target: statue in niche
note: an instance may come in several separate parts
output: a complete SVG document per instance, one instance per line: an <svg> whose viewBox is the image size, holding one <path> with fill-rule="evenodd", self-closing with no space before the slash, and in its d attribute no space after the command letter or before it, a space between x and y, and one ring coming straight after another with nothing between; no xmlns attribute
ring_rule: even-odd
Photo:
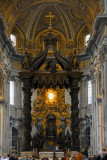
<svg viewBox="0 0 107 160"><path fill-rule="evenodd" d="M26 70L30 70L31 66L33 62L33 57L31 53L29 55L26 51L25 54L25 55L22 68Z"/></svg>
<svg viewBox="0 0 107 160"><path fill-rule="evenodd" d="M76 53L76 51L74 51L74 52L70 59L72 67L74 68L72 69L79 69L79 62L78 57Z"/></svg>
<svg viewBox="0 0 107 160"><path fill-rule="evenodd" d="M71 141L72 143L71 139L71 135L69 131L67 131L65 138L65 147L67 148L71 148Z"/></svg>
<svg viewBox="0 0 107 160"><path fill-rule="evenodd" d="M47 137L52 136L56 137L57 133L56 122L56 118L54 114L48 114L47 117L47 122L46 131L46 135Z"/></svg>
<svg viewBox="0 0 107 160"><path fill-rule="evenodd" d="M57 144L59 145L59 149L64 149L65 147L65 137L62 132L60 132L57 138Z"/></svg>
<svg viewBox="0 0 107 160"><path fill-rule="evenodd" d="M68 130L65 136L61 131L59 134L57 138L57 142L59 146L59 148L64 150L66 148L71 148L71 141L72 143L71 138L71 134Z"/></svg>
<svg viewBox="0 0 107 160"><path fill-rule="evenodd" d="M43 68L53 73L56 73L58 68L57 68L56 64L53 60L49 60L45 68Z"/></svg>
<svg viewBox="0 0 107 160"><path fill-rule="evenodd" d="M45 142L45 138L43 134L42 129L39 134L38 131L34 136L32 140L33 144L32 142L33 148L37 149L35 148L37 148L39 152L39 149L43 149L43 146Z"/></svg>
<svg viewBox="0 0 107 160"><path fill-rule="evenodd" d="M33 136L32 143L33 148L36 148L34 149L39 148L40 142L39 134L37 133Z"/></svg>

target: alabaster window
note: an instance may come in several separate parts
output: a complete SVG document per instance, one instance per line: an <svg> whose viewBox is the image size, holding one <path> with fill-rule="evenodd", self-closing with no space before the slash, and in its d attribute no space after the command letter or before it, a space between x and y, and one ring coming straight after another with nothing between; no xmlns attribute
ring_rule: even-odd
<svg viewBox="0 0 107 160"><path fill-rule="evenodd" d="M92 104L92 82L90 81L88 81L88 104Z"/></svg>
<svg viewBox="0 0 107 160"><path fill-rule="evenodd" d="M86 44L85 45L87 46L90 38L90 34L87 34L85 38L86 40L85 39Z"/></svg>
<svg viewBox="0 0 107 160"><path fill-rule="evenodd" d="M10 105L14 105L14 81L10 81Z"/></svg>
<svg viewBox="0 0 107 160"><path fill-rule="evenodd" d="M12 34L11 33L10 38L12 42L13 46L16 46L16 36Z"/></svg>

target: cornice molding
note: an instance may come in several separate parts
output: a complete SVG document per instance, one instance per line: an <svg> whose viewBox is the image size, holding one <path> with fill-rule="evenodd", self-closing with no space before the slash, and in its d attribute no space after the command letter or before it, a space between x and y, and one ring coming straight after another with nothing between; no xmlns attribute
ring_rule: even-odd
<svg viewBox="0 0 107 160"><path fill-rule="evenodd" d="M3 19L3 16L0 15L0 36L1 34L0 40L0 44L3 51L5 48L6 55L10 57L12 59L14 59L18 61L22 61L23 57L24 56L19 55L17 52L15 47L13 47L12 43L8 36L6 31L6 27Z"/></svg>
<svg viewBox="0 0 107 160"><path fill-rule="evenodd" d="M4 99L0 99L0 106L2 104L6 104L8 102Z"/></svg>
<svg viewBox="0 0 107 160"><path fill-rule="evenodd" d="M92 55L94 52L96 48L102 44L103 38L102 37L104 36L105 28L106 24L107 26L107 16L101 15L103 16L97 16L94 26L94 31L88 45L85 50L84 53L90 55Z"/></svg>

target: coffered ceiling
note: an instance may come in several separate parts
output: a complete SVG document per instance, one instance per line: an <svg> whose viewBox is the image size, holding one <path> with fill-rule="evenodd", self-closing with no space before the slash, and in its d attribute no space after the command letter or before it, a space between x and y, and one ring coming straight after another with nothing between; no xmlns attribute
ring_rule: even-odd
<svg viewBox="0 0 107 160"><path fill-rule="evenodd" d="M65 40L70 42L71 43L75 40L84 28L87 28L87 30L91 35L92 31L92 28L97 14L103 14L104 10L104 1L102 0L0 0L0 11L3 16L5 21L8 34L9 35L10 33L18 31L22 36L25 42L26 40L28 44L29 43L33 43L39 38L40 40L40 33L44 31L44 33L47 29L49 25L49 19L45 17L48 15L50 11L54 17L52 20L52 25L55 32L58 32L64 36Z"/></svg>
<svg viewBox="0 0 107 160"><path fill-rule="evenodd" d="M69 29L70 25L74 24L73 25L72 27L78 24L78 22L85 23L89 28L91 31L91 26L93 23L95 19L96 14L99 12L103 12L103 0L102 1L100 0L0 0L1 11L3 14L3 15L8 27L8 31L11 32L12 29L16 22L27 21L26 24L26 26L28 22L30 26L34 21L37 21L40 23L40 19L44 14L48 12L48 10L53 10L54 13L56 13L56 16L59 17L59 20L63 21L69 25L67 27L69 31ZM36 23L35 25L37 25L37 22Z"/></svg>

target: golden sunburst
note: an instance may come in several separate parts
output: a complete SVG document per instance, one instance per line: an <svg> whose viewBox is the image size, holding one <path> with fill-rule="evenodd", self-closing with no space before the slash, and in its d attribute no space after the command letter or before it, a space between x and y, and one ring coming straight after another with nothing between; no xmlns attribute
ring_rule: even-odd
<svg viewBox="0 0 107 160"><path fill-rule="evenodd" d="M47 89L45 92L45 103L48 105L52 105L53 103L57 103L57 91L53 89Z"/></svg>

